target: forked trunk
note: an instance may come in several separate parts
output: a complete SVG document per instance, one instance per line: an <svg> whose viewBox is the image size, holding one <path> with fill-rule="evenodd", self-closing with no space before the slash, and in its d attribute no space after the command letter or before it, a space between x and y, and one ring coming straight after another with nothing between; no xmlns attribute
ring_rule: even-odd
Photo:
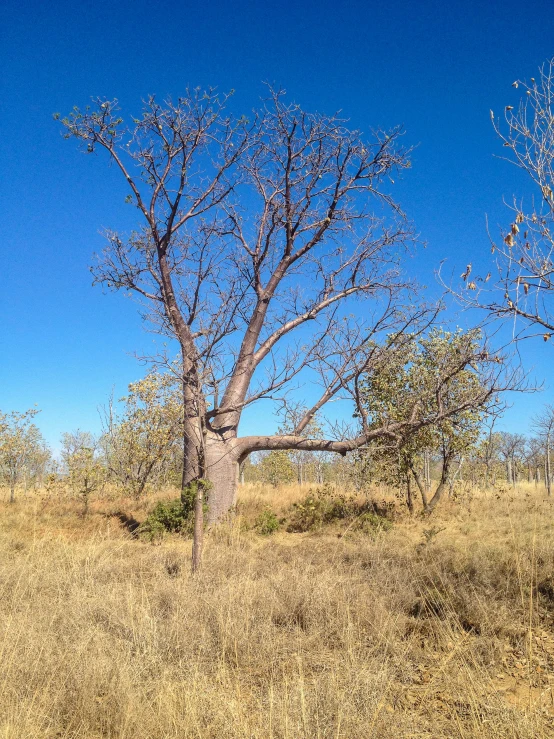
<svg viewBox="0 0 554 739"><path fill-rule="evenodd" d="M424 512L428 509L428 502L427 493L424 481L421 478L414 464L410 464L410 470L411 470L421 495Z"/></svg>
<svg viewBox="0 0 554 739"><path fill-rule="evenodd" d="M431 513L436 507L440 501L447 485L451 462L452 460L447 456L443 461L441 476L438 487L437 487L433 496L429 502L425 512Z"/></svg>

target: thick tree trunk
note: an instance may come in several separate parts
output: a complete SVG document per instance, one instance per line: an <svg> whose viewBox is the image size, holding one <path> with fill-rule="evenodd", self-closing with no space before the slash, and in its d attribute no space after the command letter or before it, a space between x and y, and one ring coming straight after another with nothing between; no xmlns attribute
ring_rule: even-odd
<svg viewBox="0 0 554 739"><path fill-rule="evenodd" d="M202 476L201 464L202 456L202 435L199 418L184 418L183 442L183 458L182 487L183 489L191 483Z"/></svg>
<svg viewBox="0 0 554 739"><path fill-rule="evenodd" d="M239 465L239 457L235 438L223 439L218 435L209 432L206 439L206 469L205 474L211 485L208 495L208 523L212 524L222 520L235 505L238 485Z"/></svg>
<svg viewBox="0 0 554 739"><path fill-rule="evenodd" d="M506 461L506 473L508 485L513 483L513 474L512 463L510 458L509 457Z"/></svg>

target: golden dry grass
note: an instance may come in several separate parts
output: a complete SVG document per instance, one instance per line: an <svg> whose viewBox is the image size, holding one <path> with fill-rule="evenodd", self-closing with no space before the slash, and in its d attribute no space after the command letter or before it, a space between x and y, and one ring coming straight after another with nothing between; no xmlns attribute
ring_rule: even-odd
<svg viewBox="0 0 554 739"><path fill-rule="evenodd" d="M189 573L190 542L174 537L156 546L132 538L116 513L141 520L153 502L135 504L130 500L102 499L94 502L90 515L82 519L78 502L30 496L13 506L0 502L0 732L3 739L64 737L158 739L164 737L349 738L470 737L527 739L554 736L554 549L552 504L532 489L483 495L457 503L447 501L434 519L397 519L391 531L370 537L338 527L315 534L278 534L263 538L244 526L268 503L279 512L307 491L265 489L254 485L243 487L238 519L207 536L203 573L193 579Z"/></svg>

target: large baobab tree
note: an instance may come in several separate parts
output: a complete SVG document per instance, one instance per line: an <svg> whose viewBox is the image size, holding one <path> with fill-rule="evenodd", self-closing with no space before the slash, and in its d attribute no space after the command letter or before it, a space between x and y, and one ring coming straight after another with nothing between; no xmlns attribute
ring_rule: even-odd
<svg viewBox="0 0 554 739"><path fill-rule="evenodd" d="M128 127L121 118L117 101L97 100L86 110L75 109L63 122L66 136L80 139L86 152L103 151L120 170L128 187L128 200L137 207L141 223L131 235L107 233L107 246L93 269L96 282L140 296L158 330L175 338L180 348L179 375L183 387L184 487L206 477L212 484L209 502L211 522L220 518L235 502L238 466L252 451L275 450L329 451L344 454L379 436L393 437L454 412L440 407L433 416L415 413L408 418L370 428L361 413L358 429L329 438L310 438L310 423L328 402L342 397L359 406L359 381L377 363L401 350L430 324L435 312L424 307L414 308L413 282L402 274L400 261L413 239L413 229L390 193L393 178L409 166L409 152L401 145L401 130L376 131L366 140L336 115L307 114L296 104L288 104L282 91L271 91L261 110L246 119L226 114L227 97L194 89L175 102L147 99L140 114ZM301 380L320 383L320 394L288 433L239 437L238 428L244 408L265 398L285 403L287 390ZM472 355L460 362L459 372L468 362L484 360Z"/></svg>

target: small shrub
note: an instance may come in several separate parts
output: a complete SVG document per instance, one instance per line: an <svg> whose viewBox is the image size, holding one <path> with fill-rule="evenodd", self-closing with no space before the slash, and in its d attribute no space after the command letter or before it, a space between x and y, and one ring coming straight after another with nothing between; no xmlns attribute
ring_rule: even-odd
<svg viewBox="0 0 554 739"><path fill-rule="evenodd" d="M255 521L255 529L262 535L270 535L276 532L280 526L279 520L274 512L270 508L265 508Z"/></svg>
<svg viewBox="0 0 554 739"><path fill-rule="evenodd" d="M139 535L151 541L156 541L162 539L166 533L190 533L192 525L192 507L188 506L180 499L165 502L161 501L157 503L147 518L141 525L138 530Z"/></svg>
<svg viewBox="0 0 554 739"><path fill-rule="evenodd" d="M393 525L391 521L378 514L368 511L360 515L356 523L356 528L364 532L365 533L372 534L389 531Z"/></svg>
<svg viewBox="0 0 554 739"><path fill-rule="evenodd" d="M204 492L204 501L203 505L204 515L207 511L207 494L212 485L206 480L200 479L192 482L182 490L180 499L165 502L161 501L157 504L144 522L137 530L139 535L153 542L161 540L167 533L176 533L188 535L192 534L194 519L194 509L197 489L200 485Z"/></svg>
<svg viewBox="0 0 554 739"><path fill-rule="evenodd" d="M440 528L434 526L428 529L423 529L423 539L416 547L417 551L421 551L435 542L436 538L441 532L445 530L445 527Z"/></svg>
<svg viewBox="0 0 554 739"><path fill-rule="evenodd" d="M389 530L393 524L376 511L377 505L372 501L360 501L356 497L337 492L328 486L311 491L304 500L293 504L289 512L288 532L299 533L316 530L321 527L338 521L349 520L355 521L354 528L370 533Z"/></svg>

